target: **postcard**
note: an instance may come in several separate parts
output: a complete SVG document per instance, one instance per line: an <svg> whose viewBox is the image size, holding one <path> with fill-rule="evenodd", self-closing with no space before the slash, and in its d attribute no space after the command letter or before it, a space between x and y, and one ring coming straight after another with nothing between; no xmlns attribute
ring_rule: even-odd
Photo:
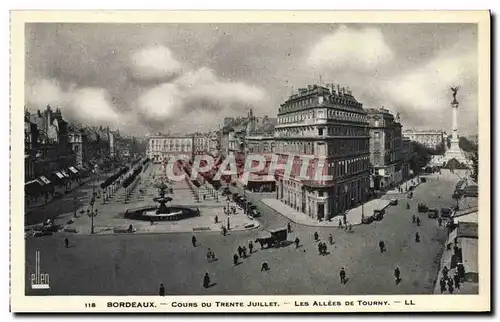
<svg viewBox="0 0 500 322"><path fill-rule="evenodd" d="M11 11L11 307L13 312L239 313L418 312L491 311L490 226L490 12L486 11L27 11Z"/></svg>

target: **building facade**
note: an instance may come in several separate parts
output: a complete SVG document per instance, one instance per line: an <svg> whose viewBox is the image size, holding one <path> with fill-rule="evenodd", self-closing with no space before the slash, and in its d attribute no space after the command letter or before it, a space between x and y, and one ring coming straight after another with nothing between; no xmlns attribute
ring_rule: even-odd
<svg viewBox="0 0 500 322"><path fill-rule="evenodd" d="M402 169L402 174L403 180L406 180L410 178L411 174L410 169L411 169L410 165L413 155L411 140L408 138L402 137L402 158L403 162Z"/></svg>
<svg viewBox="0 0 500 322"><path fill-rule="evenodd" d="M326 86L310 85L306 88L302 88L280 106L275 131L275 153L280 159L279 163L293 162L293 167L289 177L282 171L277 171L277 198L293 208L306 214L310 217L319 219L330 218L351 208L366 200L369 186L369 138L368 117L361 104L354 98L349 90L331 85ZM307 178L299 178L300 171L303 162L307 162ZM330 180L318 180L316 175L320 173L330 176Z"/></svg>
<svg viewBox="0 0 500 322"><path fill-rule="evenodd" d="M411 140L419 143L431 149L438 149L444 146L445 143L446 133L441 130L422 130L408 129L403 131L403 137L407 138Z"/></svg>
<svg viewBox="0 0 500 322"><path fill-rule="evenodd" d="M171 156L182 156L187 158L191 158L194 152L194 147L193 136L179 135L166 135L158 134L160 135L150 136L148 139L147 155L154 163L158 163L167 162Z"/></svg>
<svg viewBox="0 0 500 322"><path fill-rule="evenodd" d="M399 121L399 117L395 117L389 110L382 108L376 109L367 109L367 113L370 121L370 162L372 166L372 173L370 179L370 188L377 190L384 190L394 186L403 180L403 172L402 131L401 133L402 126Z"/></svg>

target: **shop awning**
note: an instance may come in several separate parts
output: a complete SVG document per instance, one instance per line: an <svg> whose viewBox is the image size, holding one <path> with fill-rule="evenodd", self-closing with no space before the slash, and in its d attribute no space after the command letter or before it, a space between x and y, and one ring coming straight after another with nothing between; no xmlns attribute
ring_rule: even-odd
<svg viewBox="0 0 500 322"><path fill-rule="evenodd" d="M447 240L446 245L453 244L455 243L455 239L457 238L458 234L458 228L455 228L449 235Z"/></svg>
<svg viewBox="0 0 500 322"><path fill-rule="evenodd" d="M39 179L45 184L49 184L52 182L44 176L41 176L37 179Z"/></svg>
<svg viewBox="0 0 500 322"><path fill-rule="evenodd" d="M462 251L462 256L464 268L466 273L478 273L478 240L475 238L460 238L460 247Z"/></svg>
<svg viewBox="0 0 500 322"><path fill-rule="evenodd" d="M66 177L60 172L55 172L55 174L59 179L63 179Z"/></svg>
<svg viewBox="0 0 500 322"><path fill-rule="evenodd" d="M37 179L32 180L25 183L25 187L32 186L32 185L43 186L45 185L43 181L42 181L37 178Z"/></svg>
<svg viewBox="0 0 500 322"><path fill-rule="evenodd" d="M77 174L78 174L78 170L74 167L72 166L68 168L72 173Z"/></svg>

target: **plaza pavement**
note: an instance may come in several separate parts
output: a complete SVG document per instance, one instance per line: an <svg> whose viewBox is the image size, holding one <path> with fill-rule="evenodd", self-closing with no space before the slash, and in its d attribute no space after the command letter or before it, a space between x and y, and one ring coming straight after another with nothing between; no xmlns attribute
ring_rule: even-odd
<svg viewBox="0 0 500 322"><path fill-rule="evenodd" d="M195 248L190 244L193 233L96 236L68 235L71 248L64 248L64 234L26 239L26 277L34 271L36 249L41 251L41 270L50 274L51 290L31 290L26 283L26 294L70 295L157 295L159 283L164 283L167 295L274 295L333 294L337 295L400 294L432 294L447 229L438 226L437 221L421 215L422 222L420 228L410 222L412 214L417 214L416 205L420 202L426 202L431 207L450 206L455 203L451 197L454 187L450 182L430 178L427 183L416 188L413 199L409 200L412 209L407 210L403 204L388 207L383 220L366 225L355 226L352 233L332 227L310 227L292 224L293 231L288 237L289 242L300 237L302 247L296 249L293 244L280 248L259 250L236 266L232 265L232 256L239 245L244 245L258 236L260 229L247 231L229 232L228 236L222 236L218 233L194 233L200 245ZM273 226L288 222L273 210L254 200L257 206L262 208L264 227ZM329 255L318 256L317 245L313 240L313 232L317 232L325 242L331 233L335 241L335 246L328 245ZM215 285L207 289L202 288L202 278L207 271ZM346 286L339 283L338 273L343 266L346 271L348 279ZM205 256L208 248L216 253L217 262L208 263ZM393 271L396 266L400 268L402 280L398 285L394 282ZM379 240L385 240L387 252L380 253L378 246ZM264 260L269 264L270 270L266 272L259 271ZM413 240L417 230L422 238L419 244Z"/></svg>
<svg viewBox="0 0 500 322"><path fill-rule="evenodd" d="M278 200L268 198L270 199L262 199L262 202L279 213L286 217L291 221L297 224L309 226L318 226L337 227L339 220L343 220L343 215L339 215L332 218L330 221L326 220L320 221L310 217L303 213L298 211ZM351 209L346 212L347 223L353 225L358 225L362 223L362 215L368 216L372 215L375 210L381 210L389 206L390 200L380 199L374 199L376 200L371 200L365 203L363 207L361 206Z"/></svg>
<svg viewBox="0 0 500 322"><path fill-rule="evenodd" d="M209 193L206 187L202 187L200 194L200 202L195 198L195 194L186 181L172 181L173 192L171 201L166 206L180 206L199 209L201 216L175 221L157 221L152 225L147 221L137 220L124 218L124 214L127 210L147 206L158 206L152 199L158 196L158 190L154 185L159 182L159 165L150 165L141 175L140 181L127 202L125 202L125 191L122 187L113 197L103 204L101 199L97 198L93 208L98 210L98 214L94 218L94 234L115 234L115 230L123 230L132 225L136 233L172 233L202 231L221 231L223 224L226 228L229 219L229 231L235 231L259 228L259 222L245 215L238 206L236 213L229 216L225 215L223 208L229 204L223 197L217 199ZM72 212L60 215L58 222L64 224L71 220L73 221L64 228L68 230L76 229L76 234L91 234L91 220L86 213L78 214L78 218L74 218ZM87 205L91 197L91 193L87 197ZM214 223L216 215L219 223ZM232 201L229 206L236 206ZM204 201L202 195L206 196Z"/></svg>

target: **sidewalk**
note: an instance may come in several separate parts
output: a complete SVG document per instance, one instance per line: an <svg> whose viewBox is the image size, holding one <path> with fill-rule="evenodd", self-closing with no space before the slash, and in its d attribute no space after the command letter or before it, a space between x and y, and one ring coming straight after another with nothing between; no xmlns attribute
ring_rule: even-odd
<svg viewBox="0 0 500 322"><path fill-rule="evenodd" d="M343 219L343 215L334 216L331 221L326 220L320 221L310 217L303 213L295 210L287 205L276 199L262 199L261 201L266 205L277 212L286 217L296 224L308 226L329 227L337 227L339 219ZM391 200L375 199L364 204L364 212L365 216L371 216L374 210L378 210L385 209L389 204ZM347 222L353 225L357 225L361 224L362 210L363 212L362 206L358 206L358 207L351 209L346 212Z"/></svg>
<svg viewBox="0 0 500 322"><path fill-rule="evenodd" d="M124 204L125 192L122 188L106 204L102 205L102 199L97 199L93 209L98 209L98 214L94 219L94 234L113 234L115 229L126 230L131 224L136 231L135 233L168 233L202 231L220 231L223 224L227 227L227 215L224 214L223 207L227 206L227 201L221 198L217 203L211 195L204 201L197 202L191 190L185 181L173 182L173 200L167 204L200 209L201 216L175 221L158 221L151 225L149 221L136 220L124 218L123 214L128 209L146 206L157 205L152 199L158 196L158 189L154 187L155 183L153 178L148 175L154 167L149 167L152 169L141 174L141 180L128 202ZM242 210L237 208L237 214L229 216L230 231L235 231L259 228L259 222L245 215ZM90 224L91 220L86 213L81 215L77 218L73 218L73 213L60 216L61 223L67 223L71 218L73 222L64 228L75 229L78 234L90 234ZM219 222L215 224L215 215ZM236 205L231 201L230 206ZM144 190L141 194L139 190Z"/></svg>

